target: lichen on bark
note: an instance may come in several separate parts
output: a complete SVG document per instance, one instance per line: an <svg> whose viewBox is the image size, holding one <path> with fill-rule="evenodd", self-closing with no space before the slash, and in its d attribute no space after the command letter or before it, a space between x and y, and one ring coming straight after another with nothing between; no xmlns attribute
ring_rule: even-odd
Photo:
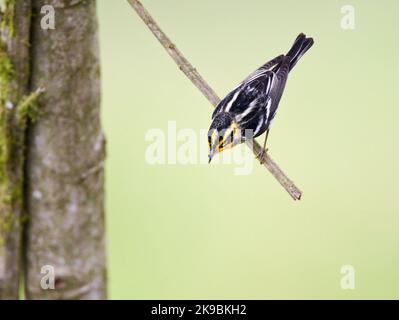
<svg viewBox="0 0 399 320"><path fill-rule="evenodd" d="M23 208L23 178L25 127L20 127L15 106L19 104L22 97L27 94L29 77L29 41L31 10L30 1L24 1L6 0L1 14L0 31L0 299L17 299L19 291L21 233L21 219Z"/></svg>

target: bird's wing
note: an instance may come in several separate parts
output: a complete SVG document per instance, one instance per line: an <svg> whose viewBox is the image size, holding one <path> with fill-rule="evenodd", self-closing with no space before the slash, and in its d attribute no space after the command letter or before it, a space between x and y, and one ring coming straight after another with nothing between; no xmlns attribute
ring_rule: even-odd
<svg viewBox="0 0 399 320"><path fill-rule="evenodd" d="M237 93L238 92L246 88L250 90L252 85L252 87L259 87L259 82L264 81L268 81L269 76L271 75L270 70L278 65L283 59L285 55L281 55L269 61L252 73L234 89L223 99L219 103L216 107L212 115L212 119L220 112L226 111L225 108L228 103L234 99L234 100L238 98ZM250 100L251 96L244 97L244 100L240 93L240 99L238 100L244 101L245 99ZM262 98L258 101L261 102ZM249 103L253 101L251 100ZM256 91L253 92L256 93Z"/></svg>
<svg viewBox="0 0 399 320"><path fill-rule="evenodd" d="M232 99L235 93L238 89L237 87L236 89L231 92L224 98L219 102L214 111L212 115L212 119L214 119L214 118L218 113L222 112L224 107L227 103L229 101Z"/></svg>
<svg viewBox="0 0 399 320"><path fill-rule="evenodd" d="M271 71L272 68L275 67L283 60L284 56L285 55L281 55L269 61L263 65L255 71L249 75L246 79L239 84L239 86L240 86L245 83L247 83L251 81L251 79L255 78L259 75L263 74L267 71Z"/></svg>
<svg viewBox="0 0 399 320"><path fill-rule="evenodd" d="M237 121L244 128L246 123L253 122L254 119L262 117L266 123L270 123L273 119L276 113L281 97L283 93L290 69L290 57L283 57L283 59L278 61L278 64L274 64L274 68L271 70L264 70L253 75L246 80L238 89L240 93L228 111L234 113Z"/></svg>
<svg viewBox="0 0 399 320"><path fill-rule="evenodd" d="M281 62L280 66L276 69L274 73L275 77L274 85L272 87L270 91L270 97L272 102L269 111L270 115L268 118L269 123L273 119L275 115L282 95L284 90L290 69L290 65L291 59L289 56L285 56Z"/></svg>
<svg viewBox="0 0 399 320"><path fill-rule="evenodd" d="M251 117L259 112L264 112L267 110L262 110L266 105L267 99L273 86L274 73L265 69L264 71L253 76L243 83L237 88L228 94L219 104L214 112L213 117L220 112L228 112L234 115L242 115L246 117Z"/></svg>
<svg viewBox="0 0 399 320"><path fill-rule="evenodd" d="M228 111L235 114L235 119L241 128L245 128L256 122L257 124L255 130L262 128L262 120L265 124L264 128L268 128L274 118L287 80L290 69L290 57L284 57L276 62L278 64L268 64L275 67L271 70L262 70L251 76L238 88L239 94L232 104ZM231 102L226 105L229 106Z"/></svg>

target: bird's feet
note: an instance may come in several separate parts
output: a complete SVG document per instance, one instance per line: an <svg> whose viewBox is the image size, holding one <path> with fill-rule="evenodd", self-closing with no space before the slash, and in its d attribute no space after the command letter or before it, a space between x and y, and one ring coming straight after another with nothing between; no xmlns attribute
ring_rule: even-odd
<svg viewBox="0 0 399 320"><path fill-rule="evenodd" d="M267 147L266 149L262 149L257 155L257 159L259 160L261 165L265 163L266 159L266 153L267 153L269 149Z"/></svg>

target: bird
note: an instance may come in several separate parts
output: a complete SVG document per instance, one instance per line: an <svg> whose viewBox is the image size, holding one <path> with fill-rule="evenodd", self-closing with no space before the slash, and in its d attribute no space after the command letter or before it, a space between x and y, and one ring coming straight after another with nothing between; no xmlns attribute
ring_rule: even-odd
<svg viewBox="0 0 399 320"><path fill-rule="evenodd" d="M301 33L297 37L288 53L280 55L264 64L251 74L218 103L212 115L212 121L208 132L209 164L215 154L251 139L255 138L266 132L262 150L257 156L261 163L263 163L265 153L267 152L266 145L271 125L273 121L277 111L281 97L284 91L288 75L298 61L314 44L314 40Z"/></svg>

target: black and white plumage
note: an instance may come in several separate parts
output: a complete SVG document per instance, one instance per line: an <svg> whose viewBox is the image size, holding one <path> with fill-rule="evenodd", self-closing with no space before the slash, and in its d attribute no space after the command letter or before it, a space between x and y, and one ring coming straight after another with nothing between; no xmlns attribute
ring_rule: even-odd
<svg viewBox="0 0 399 320"><path fill-rule="evenodd" d="M300 34L295 41L292 47L286 55L281 55L266 63L250 75L223 99L219 103L213 113L212 120L208 136L210 152L209 156L211 160L214 153L224 151L222 150L245 141L248 136L248 132L251 133L249 138L254 138L259 136L269 129L272 122L276 114L280 100L284 90L288 75L297 62L303 55L313 44L313 38L307 38L304 34Z"/></svg>

